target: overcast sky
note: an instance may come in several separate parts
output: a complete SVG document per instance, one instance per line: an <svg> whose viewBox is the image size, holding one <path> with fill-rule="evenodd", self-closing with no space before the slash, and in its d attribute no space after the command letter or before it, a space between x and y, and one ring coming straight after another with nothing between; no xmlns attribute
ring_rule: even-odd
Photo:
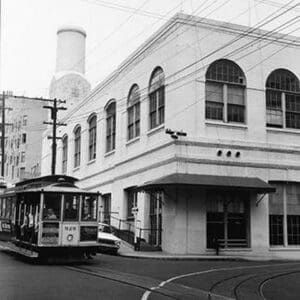
<svg viewBox="0 0 300 300"><path fill-rule="evenodd" d="M12 90L16 95L39 96L47 96L49 84L54 72L56 55L56 34L57 28L63 25L77 25L82 27L87 31L86 50L86 76L93 87L111 72L133 51L148 37L178 11L196 15L240 24L253 26L272 12L278 10L280 5L287 4L287 8L296 4L299 0L102 0L2 0L1 41L1 89ZM299 6L265 27L270 30L292 18L299 15ZM287 28L285 32L293 31L293 35L299 36L300 30L294 31L299 26L299 22Z"/></svg>

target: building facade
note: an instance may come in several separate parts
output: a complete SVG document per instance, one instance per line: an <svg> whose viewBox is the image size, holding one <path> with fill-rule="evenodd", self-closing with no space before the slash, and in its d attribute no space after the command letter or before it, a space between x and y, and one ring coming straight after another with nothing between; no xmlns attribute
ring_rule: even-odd
<svg viewBox="0 0 300 300"><path fill-rule="evenodd" d="M177 14L151 37L77 105L61 120L69 125L61 129L62 140L58 152L58 172L80 178L80 186L102 194L102 205L98 208L103 220L125 230L131 230L146 244L151 244L169 253L194 254L212 254L217 242L223 254L257 255L300 258L300 92L299 88L300 62L299 38L181 14ZM50 168L45 161L45 170Z"/></svg>
<svg viewBox="0 0 300 300"><path fill-rule="evenodd" d="M6 114L6 123L8 123L5 132L6 137L5 142L5 157L4 178L8 183L12 184L22 180L35 177L40 176L41 172L42 140L44 131L47 127L43 123L48 117L48 112L43 107L45 102L34 99L30 100L30 99L15 98L8 96L6 100L6 105L7 109Z"/></svg>

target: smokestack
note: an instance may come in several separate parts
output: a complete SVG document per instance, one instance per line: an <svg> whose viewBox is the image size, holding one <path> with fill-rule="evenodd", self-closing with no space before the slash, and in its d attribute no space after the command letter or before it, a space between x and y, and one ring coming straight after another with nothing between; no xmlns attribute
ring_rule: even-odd
<svg viewBox="0 0 300 300"><path fill-rule="evenodd" d="M86 34L85 30L79 27L73 26L64 26L59 28L57 32L57 44L56 67L56 73L61 72L70 71L74 71L85 75L85 44Z"/></svg>

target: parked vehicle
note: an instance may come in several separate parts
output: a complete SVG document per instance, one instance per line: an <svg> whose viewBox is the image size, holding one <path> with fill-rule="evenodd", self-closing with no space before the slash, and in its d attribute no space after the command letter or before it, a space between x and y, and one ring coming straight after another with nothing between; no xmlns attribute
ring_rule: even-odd
<svg viewBox="0 0 300 300"><path fill-rule="evenodd" d="M112 254L116 255L120 247L121 243L121 239L120 239L113 234L114 231L112 227L104 223L99 223L98 230L98 243L99 247L98 248L98 252Z"/></svg>

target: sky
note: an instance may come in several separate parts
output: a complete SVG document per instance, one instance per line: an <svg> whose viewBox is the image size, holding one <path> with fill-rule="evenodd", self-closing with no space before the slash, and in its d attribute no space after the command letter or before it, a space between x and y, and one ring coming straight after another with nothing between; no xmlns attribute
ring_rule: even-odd
<svg viewBox="0 0 300 300"><path fill-rule="evenodd" d="M84 28L87 33L86 46L86 77L93 87L106 77L131 53L153 33L178 11L195 15L244 25L253 26L284 5L286 10L296 4L299 0L0 0L1 4L0 90L11 91L16 95L24 95L34 97L47 97L51 79L54 73L56 56L56 30L63 25L76 25ZM300 5L264 27L264 29L270 30L299 15ZM299 23L299 18L297 23L286 28L285 33L293 31L293 35L300 36Z"/></svg>

